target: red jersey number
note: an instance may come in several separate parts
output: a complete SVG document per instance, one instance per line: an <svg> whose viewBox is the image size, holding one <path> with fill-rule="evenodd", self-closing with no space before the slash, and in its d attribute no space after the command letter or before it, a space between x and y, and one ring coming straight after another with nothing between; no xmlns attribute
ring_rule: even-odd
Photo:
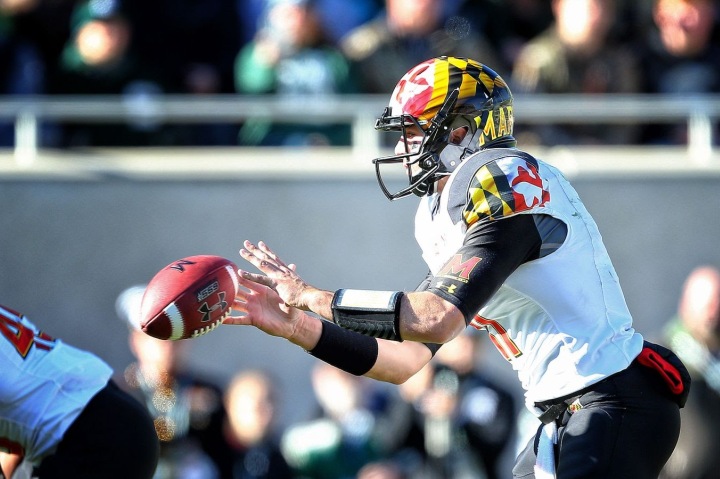
<svg viewBox="0 0 720 479"><path fill-rule="evenodd" d="M505 359L509 361L522 355L522 352L510 337L506 329L501 324L494 320L489 319L476 315L470 324L477 329L486 329L492 342Z"/></svg>
<svg viewBox="0 0 720 479"><path fill-rule="evenodd" d="M0 333L13 345L15 349L22 358L26 357L33 345L40 350L48 350L52 349L54 342L53 338L41 332L37 334L31 329L21 323L21 316L13 311L0 308Z"/></svg>

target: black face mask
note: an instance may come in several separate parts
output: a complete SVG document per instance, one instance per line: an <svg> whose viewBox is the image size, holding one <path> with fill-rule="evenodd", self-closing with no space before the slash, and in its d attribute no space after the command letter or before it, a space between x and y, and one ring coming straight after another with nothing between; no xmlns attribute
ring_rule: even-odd
<svg viewBox="0 0 720 479"><path fill-rule="evenodd" d="M460 91L456 89L448 97L425 131L416 118L409 115L391 116L390 108L386 107L382 115L376 122L376 129L381 129L389 131L401 131L405 144L405 153L377 158L373 160L379 185L382 191L388 199L393 200L413 194L422 197L433 193L435 182L440 178L447 175L440 160L440 152L446 146L449 132L450 114L457 100ZM401 163L407 170L408 186L394 193L391 192L384 181L380 166ZM413 152L407 141L406 129L410 126L414 126L423 132L423 137L419 150ZM420 171L414 174L412 172L413 165L419 167Z"/></svg>

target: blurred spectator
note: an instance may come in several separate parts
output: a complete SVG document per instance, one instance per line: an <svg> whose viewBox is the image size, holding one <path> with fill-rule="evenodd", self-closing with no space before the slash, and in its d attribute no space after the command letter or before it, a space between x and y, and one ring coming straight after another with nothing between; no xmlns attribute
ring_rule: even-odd
<svg viewBox="0 0 720 479"><path fill-rule="evenodd" d="M481 344L486 338L479 333L468 331L438 349L435 359L437 363L433 388L433 395L438 391L449 400L453 407L451 415L453 435L448 457L452 477L484 477L491 479L503 477L498 468L499 461L512 437L515 417L515 402L512 393L482 373L478 368L477 362ZM426 398L431 405L436 402L432 397Z"/></svg>
<svg viewBox="0 0 720 479"><path fill-rule="evenodd" d="M397 82L412 66L435 56L448 55L476 58L486 64L495 65L498 61L492 48L473 22L471 17L460 15L458 2L444 2L440 0L386 0L384 10L374 19L348 33L340 44L345 56L353 62L360 76L360 88L363 93L385 93L393 90Z"/></svg>
<svg viewBox="0 0 720 479"><path fill-rule="evenodd" d="M233 64L236 53L242 45L235 0L167 0L148 2L141 0L124 0L128 5L128 15L139 28L138 44L151 50L143 54L163 67L169 93L209 94L214 93L234 93Z"/></svg>
<svg viewBox="0 0 720 479"><path fill-rule="evenodd" d="M240 48L254 39L260 27L262 16L265 9L266 0L235 0L237 14L240 33Z"/></svg>
<svg viewBox="0 0 720 479"><path fill-rule="evenodd" d="M389 425L380 419L379 410L375 402L374 385L364 377L355 376L322 362L318 362L313 368L311 377L313 390L320 409L318 416L311 420L291 425L286 429L281 442L283 453L289 463L301 477L311 479L346 479L355 478L359 470L369 463L383 458L383 448L377 437Z"/></svg>
<svg viewBox="0 0 720 479"><path fill-rule="evenodd" d="M713 266L700 266L690 273L684 284L676 316L666 325L664 341L685 363L692 376L692 389L685 407L681 411L682 426L678 443L660 478L665 479L709 479L717 477L720 470L720 378L720 269Z"/></svg>
<svg viewBox="0 0 720 479"><path fill-rule="evenodd" d="M638 60L631 45L618 41L620 33L612 29L617 23L616 0L552 0L553 24L543 33L526 44L519 53L512 74L510 83L515 93L568 93L591 94L636 93L640 90L641 74ZM639 128L631 125L586 126L582 125L543 125L518 132L524 143L540 143L545 145L568 144L624 144L637 142L639 138Z"/></svg>
<svg viewBox="0 0 720 479"><path fill-rule="evenodd" d="M295 476L281 453L278 438L274 429L275 425L277 398L274 384L271 377L262 371L251 370L237 373L230 382L225 393L225 407L228 415L224 430L228 448L228 456L221 466L221 477L225 479L290 479Z"/></svg>
<svg viewBox="0 0 720 479"><path fill-rule="evenodd" d="M716 0L654 0L652 12L653 26L644 40L643 60L643 69L645 73L645 83L642 89L647 93L654 93L686 96L696 93L720 93L720 31L719 22L720 8ZM687 129L685 124L673 125L650 125L645 129L644 142L654 144L685 144L687 140ZM720 133L715 124L715 138Z"/></svg>
<svg viewBox="0 0 720 479"><path fill-rule="evenodd" d="M22 91L8 91L8 93L43 93L45 86L54 73L65 44L70 37L70 18L78 0L0 0L0 37L5 41L9 34L12 39L10 47L16 50L13 54L23 57L31 54L32 62L21 62L23 81L17 85ZM8 70L2 69L2 74L7 76Z"/></svg>
<svg viewBox="0 0 720 479"><path fill-rule="evenodd" d="M391 474L396 472L403 477L411 478L434 479L434 473L429 464L428 448L426 447L424 406L423 401L427 392L432 388L434 377L434 365L430 363L405 382L397 386L398 400L393 402L388 412L387 429L393 433L385 438L388 454L386 459L369 463L367 468L363 468L360 475L367 475L376 474L382 477L383 473Z"/></svg>
<svg viewBox="0 0 720 479"><path fill-rule="evenodd" d="M128 323L130 348L137 361L126 368L123 383L126 389L146 405L154 420L155 427L160 443L160 459L154 479L219 479L219 466L225 451L225 443L222 431L226 418L221 389L211 381L189 370L186 363L189 343L185 341L165 341L154 338L142 332L139 327L140 302L146 285L136 285L125 290L117 297L116 306L119 317Z"/></svg>
<svg viewBox="0 0 720 479"><path fill-rule="evenodd" d="M129 110L141 114L144 108L152 108L152 97L163 92L160 73L142 58L133 47L133 30L118 0L88 0L77 4L71 20L72 34L62 53L57 74L47 88L50 94L114 94L123 95ZM134 120L122 125L102 124L95 122L91 124L67 123L63 125L62 146L121 146L154 144L161 135L162 126L152 121Z"/></svg>
<svg viewBox="0 0 720 479"><path fill-rule="evenodd" d="M549 28L553 21L553 16L550 2L546 0L485 0L480 7L474 0L465 2L468 7L486 12L481 28L497 53L500 61L497 65L496 71L511 71L519 53L526 43L533 39Z"/></svg>
<svg viewBox="0 0 720 479"><path fill-rule="evenodd" d="M407 476L399 465L391 461L382 460L380 461L371 462L361 468L357 475L357 479L411 479L412 476Z"/></svg>
<svg viewBox="0 0 720 479"><path fill-rule="evenodd" d="M363 24L373 18L379 12L382 0L354 0L349 2L346 0L316 0L320 19L324 25L329 38L334 44L338 44L342 38L355 28Z"/></svg>
<svg viewBox="0 0 720 479"><path fill-rule="evenodd" d="M34 37L29 37L24 30L24 19L33 13L38 7L39 0L0 0L0 95L28 95L44 93L45 77L46 72L42 56ZM12 120L0 122L0 146L10 146L14 144L14 126Z"/></svg>
<svg viewBox="0 0 720 479"><path fill-rule="evenodd" d="M502 477L500 463L514 433L515 403L513 394L478 370L477 362L484 339L480 334L468 331L442 346L432 362L398 388L403 403L394 406L386 422L395 434L392 453L370 471L396 472L405 477L429 479L457 479L469 477L491 479Z"/></svg>
<svg viewBox="0 0 720 479"><path fill-rule="evenodd" d="M335 44L352 29L367 21L375 15L380 7L381 0L314 0L316 13L329 42ZM246 44L253 40L262 26L263 16L266 9L267 0L235 0L242 34L241 44Z"/></svg>
<svg viewBox="0 0 720 479"><path fill-rule="evenodd" d="M303 99L309 103L326 101L328 95L355 92L354 84L348 63L340 52L328 41L315 8L314 0L267 0L267 9L264 15L264 24L254 40L242 49L236 58L235 79L237 92L245 94L271 94ZM239 134L239 143L245 145L286 146L350 145L350 124L274 124L264 119L249 119L243 126Z"/></svg>
<svg viewBox="0 0 720 479"><path fill-rule="evenodd" d="M162 73L163 87L166 93L199 96L211 94L234 94L233 65L235 56L242 45L243 29L238 18L236 0L123 0L127 15L134 27L134 37L140 53L145 61L157 67ZM235 144L236 126L227 123L195 124L173 125L174 136L164 143L202 146Z"/></svg>

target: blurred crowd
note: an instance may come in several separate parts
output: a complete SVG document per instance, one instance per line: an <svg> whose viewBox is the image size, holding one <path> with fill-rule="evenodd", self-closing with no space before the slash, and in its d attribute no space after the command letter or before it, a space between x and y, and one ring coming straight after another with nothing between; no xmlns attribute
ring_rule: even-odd
<svg viewBox="0 0 720 479"><path fill-rule="evenodd" d="M691 94L720 92L720 44L718 36L718 1L710 0L149 0L0 0L0 95L119 94L129 105L162 94L207 95L211 94L324 96L358 93L389 94L405 71L420 62L437 55L470 56L495 69L510 85L514 93L575 93L598 94L631 93ZM44 123L41 130L41 147L103 146L312 145L349 145L349 124L273 123L266 118L251 118L239 124L168 125L148 120L119 124ZM685 125L547 125L524 128L516 133L525 144L683 144L687 139ZM13 129L0 124L0 145L13 145Z"/></svg>

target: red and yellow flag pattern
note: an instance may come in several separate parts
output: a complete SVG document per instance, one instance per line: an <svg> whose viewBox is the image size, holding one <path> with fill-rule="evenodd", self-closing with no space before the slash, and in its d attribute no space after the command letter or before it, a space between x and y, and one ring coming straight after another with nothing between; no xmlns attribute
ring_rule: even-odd
<svg viewBox="0 0 720 479"><path fill-rule="evenodd" d="M537 207L542 206L550 200L550 195L546 183L539 174L537 165L525 159L517 157L510 157L491 162L481 167L474 175L469 186L469 201L462 215L467 225L471 225L482 219L499 219Z"/></svg>

